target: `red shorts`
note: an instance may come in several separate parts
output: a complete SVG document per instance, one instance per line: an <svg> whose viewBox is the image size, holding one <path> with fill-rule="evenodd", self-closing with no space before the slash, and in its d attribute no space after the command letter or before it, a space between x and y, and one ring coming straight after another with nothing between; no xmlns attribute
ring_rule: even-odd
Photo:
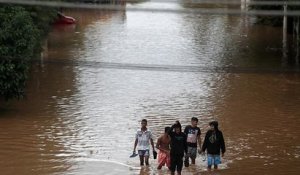
<svg viewBox="0 0 300 175"><path fill-rule="evenodd" d="M170 154L169 156L166 152L162 151L159 151L158 156L158 162L159 166L162 166L167 165L165 166L170 167Z"/></svg>

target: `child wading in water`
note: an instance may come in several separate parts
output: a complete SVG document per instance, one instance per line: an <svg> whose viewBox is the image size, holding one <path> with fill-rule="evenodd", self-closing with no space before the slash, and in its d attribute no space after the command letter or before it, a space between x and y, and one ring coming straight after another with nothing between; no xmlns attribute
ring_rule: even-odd
<svg viewBox="0 0 300 175"><path fill-rule="evenodd" d="M211 170L212 165L214 165L214 169L216 169L218 168L218 164L221 164L220 152L221 153L223 158L225 151L225 144L222 132L218 129L218 123L217 121L213 121L209 123L210 129L211 130L207 131L202 148L202 153L204 153L207 148L207 158L208 170Z"/></svg>
<svg viewBox="0 0 300 175"><path fill-rule="evenodd" d="M170 145L171 139L169 135L168 134L169 129L170 131L170 127L165 127L165 133L161 136L159 137L157 141L156 148L160 150L158 156L158 165L157 169L161 169L165 164L170 170L171 163L170 162Z"/></svg>
<svg viewBox="0 0 300 175"><path fill-rule="evenodd" d="M178 120L177 122L173 125L172 126L168 133L170 135L171 139L171 149L170 153L171 163L171 175L174 175L176 169L178 175L181 175L182 168L183 164L183 160L184 154L187 154L187 147L186 136L181 130L181 125ZM174 128L175 132L173 130Z"/></svg>
<svg viewBox="0 0 300 175"><path fill-rule="evenodd" d="M136 150L136 147L138 147L138 154L140 158L140 165L143 166L145 160L145 162L148 167L149 163L150 149L150 143L148 142L151 142L152 147L153 151L155 151L154 146L153 137L151 131L147 129L147 120L145 119L144 118L141 122L141 129L138 130L136 134L136 138L135 140L133 153L135 154Z"/></svg>

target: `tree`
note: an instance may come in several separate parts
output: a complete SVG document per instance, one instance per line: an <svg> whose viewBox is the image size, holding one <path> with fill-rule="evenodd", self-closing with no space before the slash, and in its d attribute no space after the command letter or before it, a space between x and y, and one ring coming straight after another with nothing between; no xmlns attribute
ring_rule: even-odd
<svg viewBox="0 0 300 175"><path fill-rule="evenodd" d="M40 36L39 31L33 21L29 12L25 10L25 8L19 6L5 5L0 7L0 98L4 98L6 100L13 98L18 98L23 97L24 93L25 83L26 78L27 80L27 74L29 67L29 59L34 55L34 51L40 41Z"/></svg>

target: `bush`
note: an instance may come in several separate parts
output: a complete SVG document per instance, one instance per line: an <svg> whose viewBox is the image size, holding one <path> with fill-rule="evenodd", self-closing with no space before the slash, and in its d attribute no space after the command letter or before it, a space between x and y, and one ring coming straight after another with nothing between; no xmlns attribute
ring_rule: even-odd
<svg viewBox="0 0 300 175"><path fill-rule="evenodd" d="M6 5L4 6L0 6L0 98L4 98L6 100L13 98L18 98L23 97L24 93L25 83L29 66L29 59L34 55L34 51L40 41L40 36L39 31L33 21L29 12L25 10L25 8L17 6Z"/></svg>

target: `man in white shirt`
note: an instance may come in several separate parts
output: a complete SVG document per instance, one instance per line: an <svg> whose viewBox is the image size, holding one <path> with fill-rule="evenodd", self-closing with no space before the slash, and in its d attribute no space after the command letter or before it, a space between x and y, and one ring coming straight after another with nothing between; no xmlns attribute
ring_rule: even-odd
<svg viewBox="0 0 300 175"><path fill-rule="evenodd" d="M154 146L153 137L151 131L147 129L147 120L145 119L144 118L141 122L141 129L138 130L136 134L136 140L135 138L134 148L133 152L135 153L136 152L136 148L138 149L138 153L140 158L140 165L143 166L144 164L144 160L147 167L149 164L150 147L150 143L151 143L153 151L155 151Z"/></svg>

